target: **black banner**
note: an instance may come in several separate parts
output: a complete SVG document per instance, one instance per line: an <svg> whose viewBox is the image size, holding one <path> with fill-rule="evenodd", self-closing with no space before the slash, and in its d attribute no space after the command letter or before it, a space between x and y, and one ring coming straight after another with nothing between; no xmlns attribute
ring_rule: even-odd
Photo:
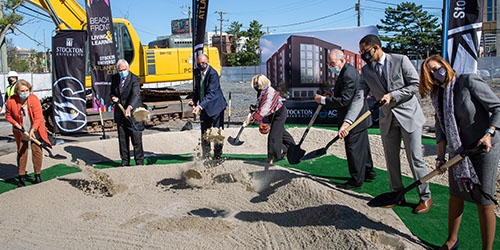
<svg viewBox="0 0 500 250"><path fill-rule="evenodd" d="M192 28L193 34L193 70L198 66L196 64L198 55L203 54L203 49L205 37L206 23L208 16L208 0L193 0L193 7L194 5L193 13L195 14L193 20L193 30Z"/></svg>
<svg viewBox="0 0 500 250"><path fill-rule="evenodd" d="M308 124L317 108L318 104L313 100L309 101L297 100L288 100L283 103L287 109L287 115L286 124ZM337 110L323 107L315 121L315 125L322 124L337 124Z"/></svg>
<svg viewBox="0 0 500 250"><path fill-rule="evenodd" d="M443 39L444 43L443 57L448 61L456 72L460 74L467 73L476 73L477 69L477 59L479 56L479 44L481 36L483 15L484 0L445 0L443 24L443 28L444 34L447 39Z"/></svg>
<svg viewBox="0 0 500 250"><path fill-rule="evenodd" d="M53 66L54 64L53 76L54 82L52 86L53 113L54 129L55 132L79 132L85 130L87 121L86 112L85 77L85 51L86 31L73 31L61 30L52 39Z"/></svg>
<svg viewBox="0 0 500 250"><path fill-rule="evenodd" d="M113 26L110 5L110 0L86 0L87 24L87 28L89 39L89 48L93 95L94 99L94 113L99 106L102 112L111 111L111 99L110 95L111 83L111 76L116 73L116 50L113 33Z"/></svg>

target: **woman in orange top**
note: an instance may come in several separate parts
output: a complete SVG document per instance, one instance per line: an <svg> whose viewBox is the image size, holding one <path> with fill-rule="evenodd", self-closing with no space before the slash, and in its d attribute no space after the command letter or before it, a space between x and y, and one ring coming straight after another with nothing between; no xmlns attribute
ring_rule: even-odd
<svg viewBox="0 0 500 250"><path fill-rule="evenodd" d="M48 138L43 116L41 104L39 100L35 95L31 94L32 88L31 84L24 80L19 80L15 88L15 94L8 99L6 103L6 112L5 114L7 121L13 125L13 131L17 146L17 159L19 178L18 186L25 186L25 181L26 165L28 157L28 147L30 138L34 138L45 141L51 148ZM33 142L31 144L32 154L32 158L35 174L35 183L39 183L42 181L40 177L43 156L41 147ZM29 137L24 134L15 128L22 129L29 132Z"/></svg>

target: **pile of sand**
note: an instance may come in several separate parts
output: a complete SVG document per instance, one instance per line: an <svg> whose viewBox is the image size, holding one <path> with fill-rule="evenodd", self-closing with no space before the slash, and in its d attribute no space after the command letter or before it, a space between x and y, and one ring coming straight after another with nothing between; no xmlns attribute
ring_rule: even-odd
<svg viewBox="0 0 500 250"><path fill-rule="evenodd" d="M121 249L125 248L156 249L168 248L181 249L261 249L265 248L286 249L417 249L424 248L390 209L374 209L366 206L367 196L339 190L326 181L300 172L279 167L239 161L226 161L221 165L207 169L199 162L172 165L106 169L106 178L101 179L110 190L121 190L111 195L96 195L88 192L88 186L79 184L98 180L85 172L69 175L2 194L2 205L0 209L0 245L7 248L50 249ZM201 178L186 175L190 170L201 174Z"/></svg>
<svg viewBox="0 0 500 250"><path fill-rule="evenodd" d="M0 246L7 248L55 249L118 249L129 248L150 249L160 248L193 249L273 248L282 249L386 249L423 248L391 209L369 208L366 204L370 196L342 190L332 186L327 180L310 176L297 171L253 162L227 161L218 166L197 161L182 164L119 168L96 170L89 166L98 162L119 159L117 138L110 140L63 144L54 148L53 153L66 156L67 160L44 158L44 168L61 163L78 165L84 172L65 176L35 185L0 194ZM179 132L157 133L143 136L146 157L155 157L184 154L200 155L199 130ZM240 138L245 143L240 146L231 146L225 138L224 153L233 154L267 154L267 136L260 134L256 128L245 128ZM312 128L301 148L308 152L323 147L336 135L335 131ZM386 169L384 155L380 136L369 135L375 168ZM0 157L1 162L15 167L0 170L0 174L5 179L16 176L15 153ZM424 155L429 171L433 169L436 147L424 145ZM222 131L212 131L211 138L215 141L238 134L238 127ZM339 140L327 151L329 155L345 158L343 141ZM293 128L288 130L297 141L302 135L305 128ZM408 176L412 176L402 149L402 172ZM447 175L441 175L431 180L447 186ZM33 168L28 163L28 171ZM500 211L496 205L497 216Z"/></svg>

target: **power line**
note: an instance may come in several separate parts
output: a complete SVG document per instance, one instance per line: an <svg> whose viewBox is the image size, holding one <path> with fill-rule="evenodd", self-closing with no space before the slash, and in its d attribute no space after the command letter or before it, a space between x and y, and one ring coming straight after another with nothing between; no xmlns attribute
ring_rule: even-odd
<svg viewBox="0 0 500 250"><path fill-rule="evenodd" d="M24 15L32 17L38 19L51 23L53 22L50 20L45 19L38 16L33 15L19 10L16 11Z"/></svg>
<svg viewBox="0 0 500 250"><path fill-rule="evenodd" d="M366 1L382 4L395 6L399 6L399 4L392 3L386 2L375 0L366 0ZM435 9L440 10L443 8L437 7L424 7L422 6L423 9Z"/></svg>
<svg viewBox="0 0 500 250"><path fill-rule="evenodd" d="M331 17L337 15L341 14L350 10L354 9L354 7L350 7L350 8L345 9L341 11L328 15L314 19L313 19L306 21L295 23L282 25L272 26L267 26L270 28L276 28L293 26L313 22Z"/></svg>
<svg viewBox="0 0 500 250"><path fill-rule="evenodd" d="M27 9L40 15L44 16L48 18L52 18L51 16L45 13L40 12L37 10L31 9L33 8L28 7L23 4L23 5L20 6L23 7Z"/></svg>

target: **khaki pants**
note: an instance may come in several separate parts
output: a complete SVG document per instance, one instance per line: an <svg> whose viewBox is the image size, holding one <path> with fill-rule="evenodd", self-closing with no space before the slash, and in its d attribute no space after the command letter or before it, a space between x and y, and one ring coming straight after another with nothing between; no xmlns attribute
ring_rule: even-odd
<svg viewBox="0 0 500 250"><path fill-rule="evenodd" d="M28 141L24 141L20 140L20 144L18 147L17 161L18 165L18 172L20 176L25 175L27 162L28 158L28 146L30 142ZM42 148L33 142L31 142L32 160L33 165L35 173L35 174L39 174L41 173L42 163L43 157Z"/></svg>

